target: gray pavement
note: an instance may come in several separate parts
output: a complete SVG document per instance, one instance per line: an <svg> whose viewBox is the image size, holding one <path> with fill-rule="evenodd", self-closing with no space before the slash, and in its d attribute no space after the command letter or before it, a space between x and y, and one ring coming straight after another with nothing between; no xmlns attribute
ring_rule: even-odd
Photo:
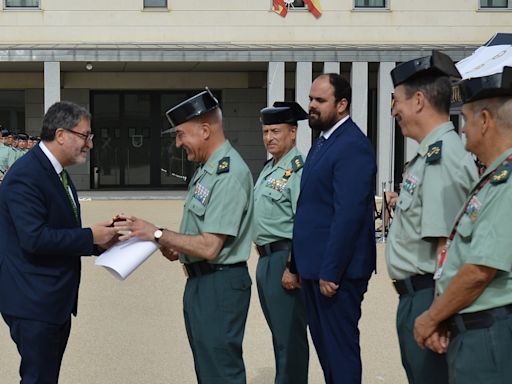
<svg viewBox="0 0 512 384"><path fill-rule="evenodd" d="M182 317L182 296L185 278L178 263L171 263L157 253L123 282L115 280L107 271L95 266L93 258L83 258L83 272L79 303L79 315L73 321L70 339L63 363L60 384L134 384L195 383L194 368ZM401 367L394 322L397 299L385 270L383 244L378 244L378 263L379 273L372 278L363 306L363 313L360 327L364 377L363 384L403 384L407 382ZM156 192L80 192L84 226L105 220L119 212L139 216L171 229L178 229L183 206L182 193ZM244 343L244 354L249 384L269 384L273 382L274 367L271 338L259 305L255 284L254 283ZM0 319L0 384L19 383L18 371L19 357L9 336L7 327ZM314 349L311 343L310 384L323 384L322 373ZM254 251L249 262L251 274L254 278L257 256Z"/></svg>

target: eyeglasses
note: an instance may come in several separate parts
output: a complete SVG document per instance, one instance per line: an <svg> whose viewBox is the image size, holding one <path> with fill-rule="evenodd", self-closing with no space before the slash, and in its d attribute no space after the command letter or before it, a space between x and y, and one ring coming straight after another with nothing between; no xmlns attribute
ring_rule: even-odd
<svg viewBox="0 0 512 384"><path fill-rule="evenodd" d="M88 135L78 132L74 131L70 129L64 129L67 131L76 135L77 136L81 137L85 142L89 142L93 140L94 134L86 134Z"/></svg>

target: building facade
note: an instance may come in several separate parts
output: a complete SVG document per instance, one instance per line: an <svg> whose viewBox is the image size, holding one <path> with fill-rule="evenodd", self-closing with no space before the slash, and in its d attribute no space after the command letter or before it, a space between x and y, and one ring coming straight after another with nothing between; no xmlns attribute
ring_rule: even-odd
<svg viewBox="0 0 512 384"><path fill-rule="evenodd" d="M497 32L512 32L512 0L429 0L315 0L321 14L314 14L304 0L282 0L288 11L285 17L274 11L274 0L220 0L216 1L190 0L3 0L0 14L0 124L13 131L38 135L45 110L57 100L71 100L88 107L93 115L94 146L88 164L72 168L73 177L79 189L184 188L195 166L187 161L185 153L175 147L173 133L163 115L169 107L208 86L219 98L224 112L227 135L256 175L267 157L261 139L259 110L278 100L295 100L307 109L309 88L314 77L324 72L338 72L350 79L353 89L352 116L373 143L379 162L378 186L396 179L405 160L415 152L416 146L401 136L391 117L390 106L393 89L389 73L397 63L430 54L432 49L440 49L456 60L466 57ZM300 122L298 146L305 155L313 139L306 122Z"/></svg>

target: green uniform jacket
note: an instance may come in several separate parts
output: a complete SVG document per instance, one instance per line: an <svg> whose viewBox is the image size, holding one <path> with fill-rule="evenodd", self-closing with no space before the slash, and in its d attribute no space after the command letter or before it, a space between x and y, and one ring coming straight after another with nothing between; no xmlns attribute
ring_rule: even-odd
<svg viewBox="0 0 512 384"><path fill-rule="evenodd" d="M214 152L205 164L198 168L190 184L184 207L183 217L180 228L180 233L188 235L198 235L204 233L222 234L228 236L218 256L210 263L219 264L233 264L238 262L245 261L249 258L252 238L253 202L253 185L252 176L248 167L236 150L227 141ZM202 261L202 259L182 254L179 259L183 263L191 263Z"/></svg>
<svg viewBox="0 0 512 384"><path fill-rule="evenodd" d="M479 297L469 306L460 311L460 313L475 312L505 305L512 303L512 234L510 228L510 219L512 215L512 181L510 177L512 170L512 162L507 166L499 168L494 177L474 197L470 198L456 231L453 241L448 244L446 260L443 266L441 275L436 285L437 294L442 294L460 268L465 264L471 264L485 266L498 270L494 278ZM487 169L482 178L501 166L502 162L512 154L511 148L498 157Z"/></svg>
<svg viewBox="0 0 512 384"><path fill-rule="evenodd" d="M478 179L477 169L471 155L465 149L451 122L447 122L438 127L427 135L420 144L416 155L406 168L399 199L391 227L386 248L386 258L389 275L392 279L403 280L413 275L433 273L436 266L437 237L449 237L456 215L463 204L470 190Z"/></svg>
<svg viewBox="0 0 512 384"><path fill-rule="evenodd" d="M0 143L0 178L3 177L9 166L8 162L9 154L10 151L8 146L5 145Z"/></svg>
<svg viewBox="0 0 512 384"><path fill-rule="evenodd" d="M255 204L254 223L254 242L258 245L262 245L282 239L292 239L293 223L295 215L297 202L300 191L300 181L302 173L303 160L301 155L297 148L293 147L277 164L273 164L272 160L268 161L264 167L256 183L254 191Z"/></svg>

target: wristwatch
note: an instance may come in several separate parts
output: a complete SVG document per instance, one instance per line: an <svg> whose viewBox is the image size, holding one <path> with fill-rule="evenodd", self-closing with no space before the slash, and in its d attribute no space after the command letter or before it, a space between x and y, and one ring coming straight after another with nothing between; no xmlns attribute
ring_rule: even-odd
<svg viewBox="0 0 512 384"><path fill-rule="evenodd" d="M158 243L163 235L164 228L158 228L154 233L154 241Z"/></svg>

